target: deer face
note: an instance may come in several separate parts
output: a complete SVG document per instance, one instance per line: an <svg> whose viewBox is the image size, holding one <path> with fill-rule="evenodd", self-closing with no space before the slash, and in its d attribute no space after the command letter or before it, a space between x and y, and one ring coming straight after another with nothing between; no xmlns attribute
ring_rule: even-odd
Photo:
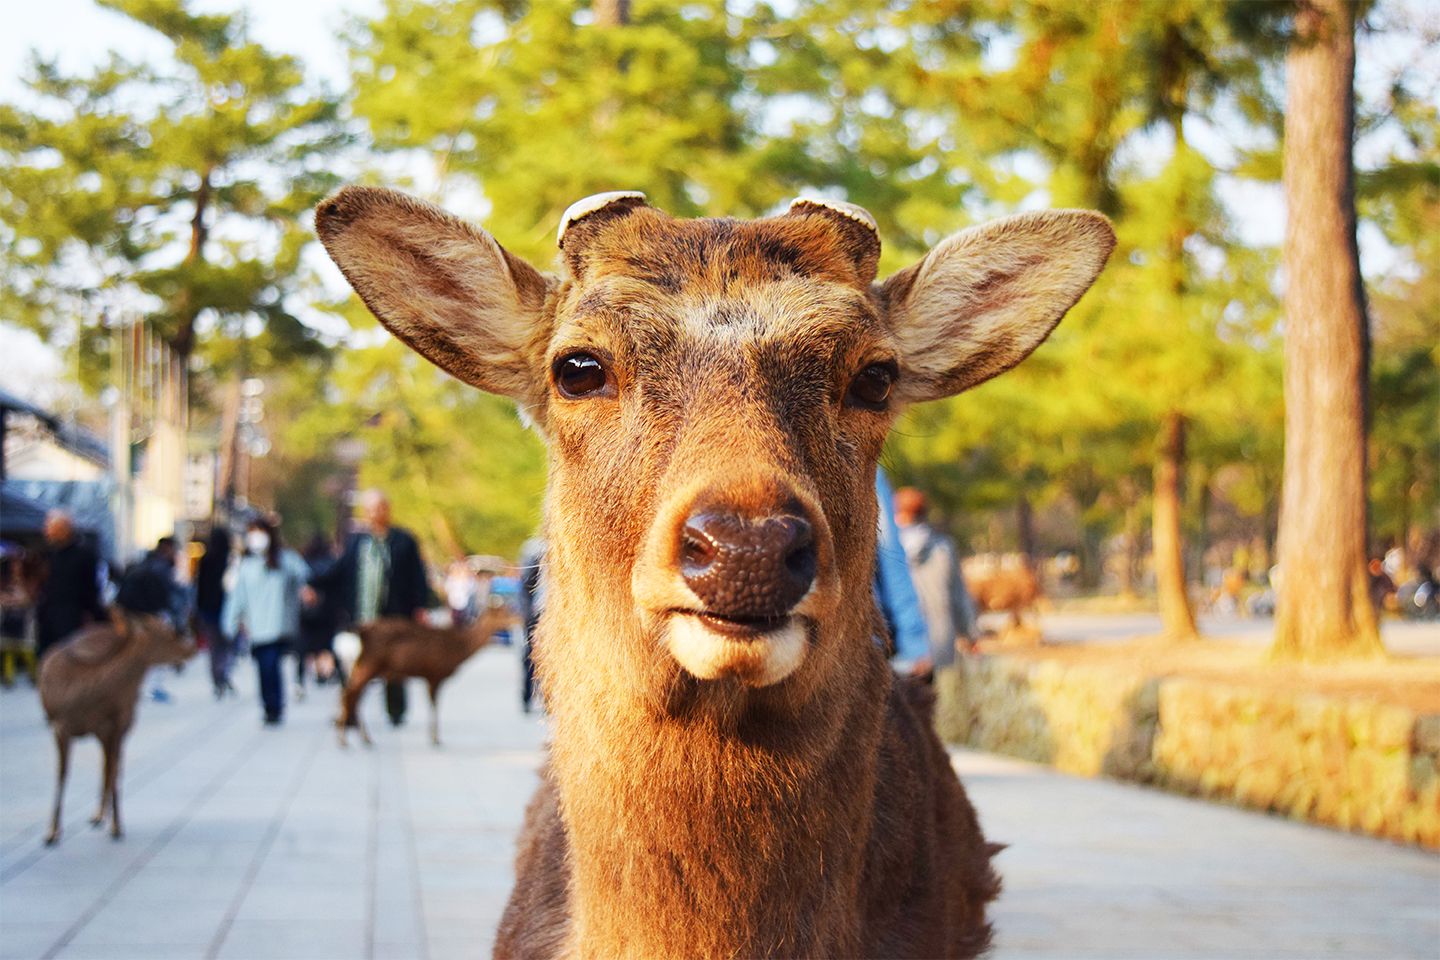
<svg viewBox="0 0 1440 960"><path fill-rule="evenodd" d="M178 631L163 617L152 614L132 614L132 622L139 632L144 644L144 656L147 662L157 665L165 664L180 665L195 653L195 646L188 636Z"/></svg>
<svg viewBox="0 0 1440 960"><path fill-rule="evenodd" d="M1034 349L1097 276L1115 240L1099 215L1074 212L1025 215L957 234L881 285L873 282L881 246L869 214L844 204L799 200L786 215L754 221L672 219L633 194L603 195L572 207L561 228L564 279L543 276L484 234L430 206L381 190L348 188L320 206L316 223L327 249L371 309L391 331L454 376L516 400L546 436L552 453L547 525L552 577L546 617L592 617L586 627L636 642L593 655L624 660L629 674L660 684L680 670L694 678L765 689L788 681L809 688L843 668L842 643L868 643L877 510L873 477L885 435L902 405L959 392L1012 366Z"/></svg>

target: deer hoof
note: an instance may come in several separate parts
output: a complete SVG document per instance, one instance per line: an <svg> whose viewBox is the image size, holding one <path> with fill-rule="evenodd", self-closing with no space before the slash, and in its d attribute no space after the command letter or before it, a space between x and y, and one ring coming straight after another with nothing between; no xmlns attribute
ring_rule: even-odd
<svg viewBox="0 0 1440 960"><path fill-rule="evenodd" d="M59 832L51 832L44 838L44 846L49 847L53 847L59 842L60 836Z"/></svg>
<svg viewBox="0 0 1440 960"><path fill-rule="evenodd" d="M111 830L111 840L117 842L122 840L124 835L122 830L116 828Z"/></svg>
<svg viewBox="0 0 1440 960"><path fill-rule="evenodd" d="M102 813L93 817L89 821L92 828L98 828L103 825L105 819Z"/></svg>

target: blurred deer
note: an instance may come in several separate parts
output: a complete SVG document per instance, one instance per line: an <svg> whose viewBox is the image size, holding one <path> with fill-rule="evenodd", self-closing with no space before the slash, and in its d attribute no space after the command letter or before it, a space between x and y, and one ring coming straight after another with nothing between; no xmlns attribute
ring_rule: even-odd
<svg viewBox="0 0 1440 960"><path fill-rule="evenodd" d="M428 686L431 705L430 735L433 744L439 746L438 695L441 687L469 657L488 644L492 635L510 625L516 619L511 611L502 608L487 610L468 626L440 628L420 624L405 618L382 618L358 629L361 647L342 695L340 715L336 720L341 747L347 745L347 728L356 726L365 745L372 743L358 708L359 701L369 681L379 678L387 682L402 681L411 677L424 679Z"/></svg>
<svg viewBox="0 0 1440 960"><path fill-rule="evenodd" d="M48 652L41 665L38 685L41 702L54 735L58 754L57 783L50 830L44 842L52 846L60 840L62 802L68 769L71 740L91 734L99 739L103 753L103 773L99 806L90 823L98 828L109 813L112 838L122 837L119 803L119 783L124 740L132 726L140 688L147 671L154 665L183 663L196 648L160 616L133 613L114 608L110 622L93 624L78 631Z"/></svg>

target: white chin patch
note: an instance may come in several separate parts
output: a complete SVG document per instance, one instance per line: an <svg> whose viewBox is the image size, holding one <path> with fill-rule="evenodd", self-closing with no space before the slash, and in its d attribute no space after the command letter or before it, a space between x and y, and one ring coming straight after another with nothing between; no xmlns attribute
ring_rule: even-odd
<svg viewBox="0 0 1440 960"><path fill-rule="evenodd" d="M676 614L669 617L667 639L671 653L686 671L703 681L731 677L753 687L762 687L778 683L796 670L805 657L807 640L804 627L792 616L783 626L753 637L734 637L715 631L694 615Z"/></svg>

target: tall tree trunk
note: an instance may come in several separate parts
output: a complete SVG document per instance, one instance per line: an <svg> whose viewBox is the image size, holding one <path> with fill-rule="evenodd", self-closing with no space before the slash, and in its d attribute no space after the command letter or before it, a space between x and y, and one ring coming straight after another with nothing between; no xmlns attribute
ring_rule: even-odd
<svg viewBox="0 0 1440 960"><path fill-rule="evenodd" d="M217 491L212 518L227 522L232 519L238 484L238 437L240 409L242 401L241 389L243 377L243 367L227 386L222 409L217 478Z"/></svg>
<svg viewBox="0 0 1440 960"><path fill-rule="evenodd" d="M1183 552L1184 548L1181 526L1181 497L1180 480L1184 466L1186 420L1182 414L1172 411L1165 416L1162 426L1160 446L1154 469L1153 519L1152 538L1158 602L1164 636L1171 641L1195 640L1198 633L1187 590Z"/></svg>
<svg viewBox="0 0 1440 960"><path fill-rule="evenodd" d="M1017 532L1018 549L1027 567L1032 570L1036 569L1035 557L1036 549L1032 507L1027 495L1023 492L1017 497L1016 508Z"/></svg>
<svg viewBox="0 0 1440 960"><path fill-rule="evenodd" d="M630 0L594 0L592 7L595 25L600 27L621 26L628 24L630 15Z"/></svg>
<svg viewBox="0 0 1440 960"><path fill-rule="evenodd" d="M202 174L194 199L195 207L191 222L190 246L183 264L187 268L204 262L204 247L208 237L209 227L206 221L211 195L211 185L212 170L208 167ZM192 287L187 284L179 293L176 304L177 328L172 347L186 361L194 350L194 328L201 306L195 300ZM186 284L193 283L194 277L189 277Z"/></svg>
<svg viewBox="0 0 1440 960"><path fill-rule="evenodd" d="M1213 482L1213 472L1208 469L1201 469L1192 478L1192 488L1198 489L1194 533L1191 539L1190 557L1192 562L1188 569L1199 572L1196 576L1201 583L1205 583L1206 573L1206 556L1210 547L1209 526L1214 501Z"/></svg>
<svg viewBox="0 0 1440 960"><path fill-rule="evenodd" d="M1120 587L1121 596L1127 599L1137 598L1141 552L1141 526L1140 499L1135 480L1127 475L1121 482L1121 495L1124 505L1124 538L1125 542Z"/></svg>
<svg viewBox="0 0 1440 960"><path fill-rule="evenodd" d="M1354 114L1354 6L1344 0L1307 0L1296 16L1296 36L1287 56L1287 101L1284 150L1284 183L1288 212L1284 257L1287 272L1284 388L1286 415L1284 470L1279 536L1280 579L1274 655L1280 658L1313 661L1383 654L1366 573L1366 400L1369 342L1356 242L1352 155Z"/></svg>

